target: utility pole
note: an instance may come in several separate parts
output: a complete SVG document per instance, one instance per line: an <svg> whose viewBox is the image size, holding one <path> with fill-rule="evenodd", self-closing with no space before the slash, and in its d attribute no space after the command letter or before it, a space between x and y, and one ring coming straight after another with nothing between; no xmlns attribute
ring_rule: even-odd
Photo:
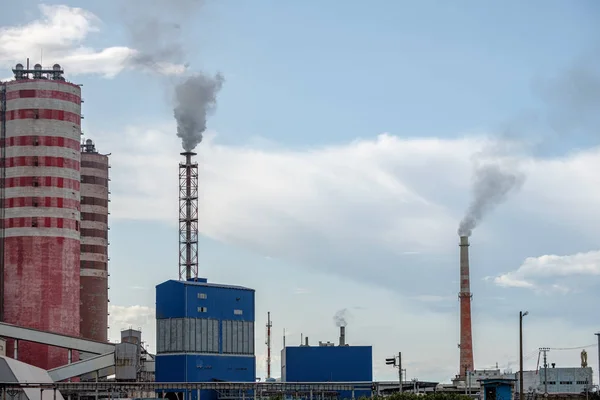
<svg viewBox="0 0 600 400"><path fill-rule="evenodd" d="M547 359L547 352L551 349L547 348L540 348L540 351L543 352L544 372L544 392L546 397L548 393L547 382L547 366L548 368Z"/></svg>
<svg viewBox="0 0 600 400"><path fill-rule="evenodd" d="M391 365L394 367L398 367L399 371L399 392L402 393L403 391L403 379L402 381L403 375L403 374L401 352L399 352L398 355L398 362L396 362L396 357L388 358L386 360L386 365Z"/></svg>
<svg viewBox="0 0 600 400"><path fill-rule="evenodd" d="M398 353L399 377L399 384L400 382L399 392L402 393L403 391L403 382L402 365L402 361L401 352Z"/></svg>
<svg viewBox="0 0 600 400"><path fill-rule="evenodd" d="M595 334L597 336L598 340L598 351L599 365L598 369L599 373L599 382L598 380L599 388L600 390L600 332L599 332ZM590 384L592 383L591 381Z"/></svg>
<svg viewBox="0 0 600 400"><path fill-rule="evenodd" d="M523 318L528 314L527 310L526 312L520 311L519 316L519 336L520 348L519 352L520 356L519 387L519 400L523 400L523 390L524 386L523 377L523 325Z"/></svg>

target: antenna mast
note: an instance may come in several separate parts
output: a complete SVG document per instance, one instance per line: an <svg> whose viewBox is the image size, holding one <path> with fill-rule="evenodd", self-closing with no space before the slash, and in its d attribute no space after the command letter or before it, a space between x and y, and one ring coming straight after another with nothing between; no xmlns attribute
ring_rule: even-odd
<svg viewBox="0 0 600 400"><path fill-rule="evenodd" d="M271 334L272 322L270 318L270 312L268 312L268 318L266 326L267 330L266 344L267 346L267 357L266 361L267 365L267 379L271 379Z"/></svg>

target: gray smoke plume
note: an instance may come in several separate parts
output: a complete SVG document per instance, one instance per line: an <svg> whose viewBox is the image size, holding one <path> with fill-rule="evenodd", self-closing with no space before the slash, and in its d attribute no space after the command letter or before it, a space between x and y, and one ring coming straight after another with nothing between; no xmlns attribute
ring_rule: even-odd
<svg viewBox="0 0 600 400"><path fill-rule="evenodd" d="M198 10L203 4L205 0L126 0L123 11L126 15L131 45L137 52L128 59L129 66L141 67L161 72L168 66L188 66L188 53L183 46L182 35L189 17L198 17ZM221 74L210 76L200 73L188 76L174 86L174 114L177 124L177 136L182 139L182 146L185 151L192 151L202 140L206 128L207 116L216 108L216 96L225 80Z"/></svg>
<svg viewBox="0 0 600 400"><path fill-rule="evenodd" d="M512 191L520 188L525 178L524 174L508 165L503 166L498 164L486 164L476 166L473 178L473 198L472 202L468 208L466 214L461 221L459 226L458 233L461 236L470 236L473 230L485 215L498 205L506 200L508 194Z"/></svg>
<svg viewBox="0 0 600 400"><path fill-rule="evenodd" d="M333 318L334 322L337 327L344 327L347 325L347 321L348 315L347 316L348 310L345 308L336 312Z"/></svg>
<svg viewBox="0 0 600 400"><path fill-rule="evenodd" d="M539 80L534 83L534 91L541 99L547 108L547 120L551 127L557 134L567 136L571 139L574 134L592 135L596 136L600 127L600 77L600 44L585 53L574 62L567 70L555 77L544 81Z"/></svg>
<svg viewBox="0 0 600 400"><path fill-rule="evenodd" d="M186 65L186 53L182 41L182 34L184 23L193 15L198 15L196 11L202 6L204 0L125 0L122 5L122 12L125 18L131 46L137 51L127 60L128 66L146 68L162 72L165 64Z"/></svg>
<svg viewBox="0 0 600 400"><path fill-rule="evenodd" d="M596 134L600 129L600 74L597 67L600 63L600 47L595 47L591 52L574 61L570 67L552 79L534 81L533 90L541 99L544 105L544 110L536 110L534 118L530 113L526 119L512 120L512 129L505 130L493 145L495 154L499 151L508 154L514 154L514 149L505 148L500 150L507 142L513 145L518 142L521 148L527 148L531 152L535 146L539 151L550 142L551 131L571 140L575 133ZM473 230L487 213L506 200L508 195L522 186L525 176L514 160L509 162L494 164L476 163L473 174L473 199L460 223L458 231L460 236L470 236ZM539 123L544 121L550 126L542 126L541 134L536 144L532 143L533 137L526 138L525 131L530 137L534 130L524 125L533 122Z"/></svg>
<svg viewBox="0 0 600 400"><path fill-rule="evenodd" d="M202 74L199 74L189 77L175 87L175 98L176 104L174 110L174 115L177 122L177 136L181 138L183 149L188 152L193 150L202 140L204 131L206 130L206 123L208 114L213 111L216 105L216 95L221 88L225 78L218 74L214 77L210 77Z"/></svg>

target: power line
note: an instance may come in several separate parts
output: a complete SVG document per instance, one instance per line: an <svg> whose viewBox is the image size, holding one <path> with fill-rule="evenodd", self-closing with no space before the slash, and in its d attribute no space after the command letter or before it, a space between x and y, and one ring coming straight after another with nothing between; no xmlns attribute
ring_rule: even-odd
<svg viewBox="0 0 600 400"><path fill-rule="evenodd" d="M574 347L560 348L547 348L550 350L575 350L582 349L590 347L596 347L599 345L597 344L588 344L590 345Z"/></svg>

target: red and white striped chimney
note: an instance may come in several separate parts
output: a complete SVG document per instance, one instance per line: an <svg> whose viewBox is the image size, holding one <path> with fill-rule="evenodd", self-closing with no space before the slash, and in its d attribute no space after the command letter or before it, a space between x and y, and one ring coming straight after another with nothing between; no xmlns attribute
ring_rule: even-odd
<svg viewBox="0 0 600 400"><path fill-rule="evenodd" d="M473 371L474 362L473 361L472 334L471 311L471 302L472 294L470 291L469 253L469 242L467 236L460 236L460 291L459 295L460 305L460 354L459 377L466 377L466 371Z"/></svg>

